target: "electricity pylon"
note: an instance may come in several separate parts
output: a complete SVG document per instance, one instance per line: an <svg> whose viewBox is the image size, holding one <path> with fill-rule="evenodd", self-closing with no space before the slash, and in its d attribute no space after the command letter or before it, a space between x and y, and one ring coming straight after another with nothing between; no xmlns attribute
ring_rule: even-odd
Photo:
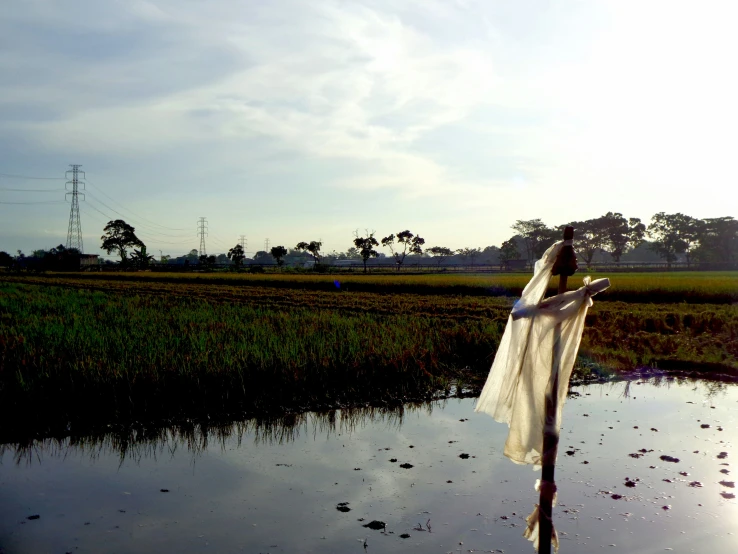
<svg viewBox="0 0 738 554"><path fill-rule="evenodd" d="M79 189L85 190L85 172L78 170L82 166L78 164L70 164L71 170L66 171L65 175L68 180L65 185L66 190L65 199L71 197L71 205L66 246L67 249L75 248L81 253L83 253L83 245L81 225L79 210L79 204L78 197L81 194L84 201L85 193L79 193ZM70 192L69 188L70 184L72 188ZM69 175L71 172L71 180Z"/></svg>
<svg viewBox="0 0 738 554"><path fill-rule="evenodd" d="M205 217L200 217L198 221L198 233L200 236L200 244L199 255L201 256L206 255L205 237L207 234L207 222Z"/></svg>

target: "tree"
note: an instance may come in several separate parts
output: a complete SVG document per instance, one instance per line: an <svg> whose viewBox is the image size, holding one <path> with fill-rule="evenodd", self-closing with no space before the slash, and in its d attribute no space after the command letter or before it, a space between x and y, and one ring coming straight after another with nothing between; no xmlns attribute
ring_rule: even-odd
<svg viewBox="0 0 738 554"><path fill-rule="evenodd" d="M61 244L56 247L50 249L44 252L43 256L33 264L38 269L56 271L78 271L80 268L80 253L78 249L74 248L67 249L64 245Z"/></svg>
<svg viewBox="0 0 738 554"><path fill-rule="evenodd" d="M254 254L253 259L254 263L264 265L273 265L274 261L273 257L266 251L258 251Z"/></svg>
<svg viewBox="0 0 738 554"><path fill-rule="evenodd" d="M454 252L450 248L438 246L433 246L426 250L433 256L436 261L438 266L442 263L444 259L448 257L453 256Z"/></svg>
<svg viewBox="0 0 738 554"><path fill-rule="evenodd" d="M407 254L411 254L422 255L422 246L426 241L419 236L416 236L408 230L404 230L396 235L392 234L382 239L381 242L383 246L389 248L394 258L397 265L397 269L399 272ZM395 249L395 239L397 243L397 252ZM402 251L398 251L400 246L402 247Z"/></svg>
<svg viewBox="0 0 738 554"><path fill-rule="evenodd" d="M14 264L14 259L11 255L4 251L0 251L0 267L5 267L9 268L13 266Z"/></svg>
<svg viewBox="0 0 738 554"><path fill-rule="evenodd" d="M465 247L465 248L457 250L457 253L465 260L470 258L472 267L474 266L474 261L482 252L480 248L473 248Z"/></svg>
<svg viewBox="0 0 738 554"><path fill-rule="evenodd" d="M532 264L536 259L540 258L548 247L559 238L559 233L557 230L548 228L540 219L535 219L531 220L517 220L515 224L510 227L522 237L526 250L527 260Z"/></svg>
<svg viewBox="0 0 738 554"><path fill-rule="evenodd" d="M585 262L588 268L591 266L592 260L596 254L602 250L606 244L607 238L607 229L603 218L597 218L579 222L575 221L568 224L574 228L575 232L575 247L577 252ZM559 227L559 233L563 233L567 225L563 225Z"/></svg>
<svg viewBox="0 0 738 554"><path fill-rule="evenodd" d="M140 250L135 250L130 260L134 266L140 269L149 267L150 263L154 261L154 257L147 254L146 246L142 246Z"/></svg>
<svg viewBox="0 0 738 554"><path fill-rule="evenodd" d="M284 258L288 253L286 247L279 245L281 246L276 246L271 248L270 253L273 258L277 261L277 265L281 268L284 263Z"/></svg>
<svg viewBox="0 0 738 554"><path fill-rule="evenodd" d="M350 260L357 260L362 259L361 252L360 254L360 249L354 246L348 248L345 254L345 259Z"/></svg>
<svg viewBox="0 0 738 554"><path fill-rule="evenodd" d="M620 258L626 251L636 248L643 243L646 227L639 218L631 218L627 220L622 214L618 213L609 212L600 218L605 234L605 239L603 249L607 251L615 262L620 262Z"/></svg>
<svg viewBox="0 0 738 554"><path fill-rule="evenodd" d="M363 261L364 273L367 273L367 262L372 257L379 257L379 252L373 248L380 245L374 236L375 230L370 233L367 229L365 237L359 236L358 229L354 233L354 241L353 239L354 248Z"/></svg>
<svg viewBox="0 0 738 554"><path fill-rule="evenodd" d="M240 269L245 258L245 253L242 244L238 244L228 250L227 257L232 261L236 268L236 270Z"/></svg>
<svg viewBox="0 0 738 554"><path fill-rule="evenodd" d="M520 259L520 255L514 236L501 244L498 255L500 263L505 269L509 269L510 265L510 261Z"/></svg>
<svg viewBox="0 0 738 554"><path fill-rule="evenodd" d="M199 257L198 262L199 267L207 271L212 270L213 267L216 261L216 256L203 254Z"/></svg>
<svg viewBox="0 0 738 554"><path fill-rule="evenodd" d="M129 248L137 247L141 248L145 247L144 243L136 236L134 227L119 219L110 222L104 228L104 234L101 238L102 242L101 249L110 254L115 251L121 258L121 264L125 265L127 258L127 252Z"/></svg>
<svg viewBox="0 0 738 554"><path fill-rule="evenodd" d="M322 242L318 241L312 241L309 243L305 242L301 242L296 245L296 249L304 252L308 252L312 256L316 266L320 264L321 257L320 250L322 246Z"/></svg>
<svg viewBox="0 0 738 554"><path fill-rule="evenodd" d="M696 245L699 234L699 222L694 218L680 213L670 214L659 212L653 216L646 233L653 239L651 246L667 263L669 267L676 261L678 254L685 254L689 266L691 253Z"/></svg>
<svg viewBox="0 0 738 554"><path fill-rule="evenodd" d="M495 246L487 246L482 250L482 254L480 257L480 263L488 265L494 265L499 263L499 247Z"/></svg>
<svg viewBox="0 0 738 554"><path fill-rule="evenodd" d="M694 253L696 258L702 262L725 263L731 263L738 260L738 221L731 217L721 217L719 218L709 218L702 221L698 233L699 246Z"/></svg>

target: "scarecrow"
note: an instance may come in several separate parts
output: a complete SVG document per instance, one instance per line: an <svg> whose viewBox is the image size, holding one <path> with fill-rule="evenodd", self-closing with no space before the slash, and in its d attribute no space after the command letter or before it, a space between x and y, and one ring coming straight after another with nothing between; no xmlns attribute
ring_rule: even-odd
<svg viewBox="0 0 738 554"><path fill-rule="evenodd" d="M503 453L515 463L542 466L542 478L535 484L540 493L540 502L528 518L525 536L533 542L539 553L548 553L552 543L558 551L558 538L552 524L551 513L556 494L554 475L562 410L583 330L586 313L592 302L591 297L609 287L609 280L584 278L584 287L566 293L567 278L577 270L576 257L573 250L573 227L567 227L562 241L554 243L535 264L534 275L513 308L485 385L475 408L475 412L484 412L509 425L510 429ZM552 275L560 275L559 295L543 300Z"/></svg>

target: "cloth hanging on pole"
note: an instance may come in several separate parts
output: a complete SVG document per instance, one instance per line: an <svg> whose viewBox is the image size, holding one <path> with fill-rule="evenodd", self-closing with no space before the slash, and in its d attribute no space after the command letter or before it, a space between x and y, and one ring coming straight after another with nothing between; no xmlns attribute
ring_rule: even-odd
<svg viewBox="0 0 738 554"><path fill-rule="evenodd" d="M584 286L574 291L561 293L543 301L553 271L563 247L571 249L572 239L553 244L536 263L533 277L514 306L486 382L474 411L487 413L510 427L504 450L505 455L516 463L543 466L542 479L537 482L536 489L540 491L541 501L526 520L527 526L524 536L534 543L534 549L548 552L552 544L558 553L559 542L551 517L551 509L556 500L556 486L553 479L562 411L568 388L569 381L580 343L587 311L592 304L591 297L611 286L608 279L599 279L593 282L589 277L584 277ZM573 238L573 228L567 227L564 238ZM565 250L563 254L574 256Z"/></svg>
<svg viewBox="0 0 738 554"><path fill-rule="evenodd" d="M542 460L544 431L558 437L562 410L568 388L569 380L581 339L587 310L592 304L591 297L611 286L608 279L591 280L585 276L584 286L576 290L557 295L542 301L549 284L553 266L564 240L553 244L536 263L533 277L514 306L509 318L489 375L474 411L490 414L496 421L507 423L510 428L504 451L505 455L516 463L540 466ZM550 392L558 398L556 415L546 428L545 398L549 384L557 382L557 390ZM552 356L557 324L560 324L558 379L554 380Z"/></svg>

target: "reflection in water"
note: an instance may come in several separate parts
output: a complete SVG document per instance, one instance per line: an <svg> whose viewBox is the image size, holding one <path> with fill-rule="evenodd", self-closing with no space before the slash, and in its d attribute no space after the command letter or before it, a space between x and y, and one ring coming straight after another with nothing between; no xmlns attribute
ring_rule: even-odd
<svg viewBox="0 0 738 554"><path fill-rule="evenodd" d="M63 457L72 452L88 455L93 458L104 456L117 456L121 464L127 460L138 461L163 455L173 456L183 448L195 458L214 446L224 450L229 443L241 448L244 437L248 437L255 444L282 444L296 441L301 435L326 436L350 434L367 425L384 424L388 431L399 430L406 415L410 413L432 414L435 407L442 409L446 400L429 402L420 402L388 407L375 407L369 406L346 409L336 409L323 412L288 413L279 417L255 418L242 421L218 422L187 421L163 426L139 425L113 430L99 434L58 438L32 439L23 443L0 444L0 458L7 453L12 453L16 464L26 464L41 463L44 456Z"/></svg>
<svg viewBox="0 0 738 554"><path fill-rule="evenodd" d="M716 397L719 394L726 391L728 387L736 382L736 377L729 375L713 375L710 380L704 379L704 375L696 373L686 375L674 372L663 372L656 370L643 369L637 374L632 375L627 379L623 379L624 387L622 393L622 398L629 398L631 395L631 384L635 383L640 384L646 383L651 386L658 388L663 387L668 388L674 385L681 386L690 384L694 385L693 390L703 395L706 400ZM613 383L621 383L621 381L616 381Z"/></svg>
<svg viewBox="0 0 738 554"><path fill-rule="evenodd" d="M300 552L329 553L362 552L366 540L369 552L533 551L521 535L531 506L537 498L531 483L538 475L528 467L512 464L501 453L508 427L473 413L473 399L450 399L429 404L407 405L400 409L362 408L220 424L191 422L163 428L139 426L95 436L40 440L0 447L0 548L8 552L83 551L98 552ZM665 378L574 387L565 407L556 472L560 499L554 513L561 540L561 554L585 554L602 548L622 552L691 551L734 552L738 545L730 523L738 518L738 501L733 499L735 444L738 439L738 389L729 385ZM362 526L376 520L387 524L378 532Z"/></svg>
<svg viewBox="0 0 738 554"><path fill-rule="evenodd" d="M432 414L434 408L443 409L447 400L437 400L430 402L413 402L402 405L377 407L367 406L315 412L289 413L279 416L225 422L211 421L186 421L161 425L135 425L117 428L111 426L109 431L95 434L57 438L31 439L25 442L0 444L0 458L11 452L16 464L40 463L44 456L63 457L73 452L96 458L103 456L117 456L121 464L126 460L138 461L149 457L154 459L165 454L173 457L182 448L195 458L214 446L223 449L234 442L240 448L245 436L257 444L281 444L294 441L302 435L326 435L349 434L364 426L382 423L390 430L399 430L406 415L412 413ZM633 384L645 383L656 388L666 388L693 384L693 390L706 400L716 397L735 381L729 375L723 379L705 380L696 375L673 374L644 369L641 373L624 380L602 385L619 389L621 398L631 398ZM580 396L573 387L569 396Z"/></svg>

